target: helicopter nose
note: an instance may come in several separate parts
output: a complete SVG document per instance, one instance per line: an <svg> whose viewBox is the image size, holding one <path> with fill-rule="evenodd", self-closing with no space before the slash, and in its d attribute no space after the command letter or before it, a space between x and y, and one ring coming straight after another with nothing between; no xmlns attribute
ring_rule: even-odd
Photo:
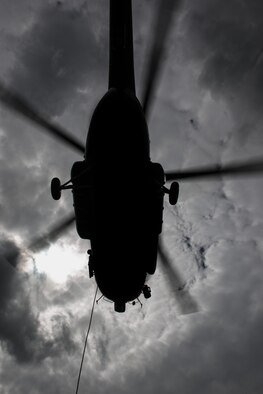
<svg viewBox="0 0 263 394"><path fill-rule="evenodd" d="M116 312L125 312L125 304L138 298L140 295L144 286L146 278L146 274L145 271L133 271L129 272L123 269L118 271L110 270L105 275L105 270L103 273L95 270L95 278L97 282L99 288L102 294L108 299L114 302L114 308Z"/></svg>

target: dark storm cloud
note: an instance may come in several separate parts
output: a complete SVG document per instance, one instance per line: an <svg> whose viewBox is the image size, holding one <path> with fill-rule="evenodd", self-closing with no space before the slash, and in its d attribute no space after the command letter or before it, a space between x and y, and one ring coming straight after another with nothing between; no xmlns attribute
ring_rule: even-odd
<svg viewBox="0 0 263 394"><path fill-rule="evenodd" d="M74 350L75 346L68 327L63 316L59 315L53 316L52 327L52 336L46 334L44 330L40 326L39 317L34 314L30 299L31 285L29 276L18 271L13 267L18 267L18 260L14 256L19 250L12 241L2 241L0 253L0 341L3 349L15 357L18 362L30 362L34 360L39 361L51 355L58 355L65 351L70 352ZM11 255L14 255L10 263L7 259Z"/></svg>
<svg viewBox="0 0 263 394"><path fill-rule="evenodd" d="M65 212L65 206L62 204L55 206L51 198L49 186L52 177L54 173L54 166L48 153L52 152L52 148L47 147L45 139L41 139L38 134L34 135L34 130L29 127L29 132L23 133L21 129L19 135L10 132L3 138L2 143L3 150L0 159L0 176L1 180L0 187L0 203L1 225L5 227L5 231L16 233L20 231L20 235L24 238L25 242L24 247L36 234L40 235L48 231L48 228L56 223L56 219L62 218ZM19 122L15 127L19 133ZM66 166L70 170L70 163ZM39 146L41 146L41 152L39 152ZM54 146L54 158L56 149ZM68 209L72 209L70 205Z"/></svg>
<svg viewBox="0 0 263 394"><path fill-rule="evenodd" d="M170 207L166 206L170 213L172 213L172 220L170 224L168 224L169 232L164 233L172 240L177 254L182 254L184 260L190 258L191 262L196 266L191 269L197 272L191 274L191 277L188 278L188 284L190 285L194 283L199 275L201 275L207 267L206 262L206 252L209 246L209 240L204 241L199 239L195 239L194 232L192 227L184 216L184 213L180 207L174 207L171 209Z"/></svg>
<svg viewBox="0 0 263 394"><path fill-rule="evenodd" d="M182 240L183 245L185 245L189 252L195 256L195 258L198 269L205 269L206 267L205 260L205 256L206 248L203 246L199 246L193 243L190 238L189 236L184 236L183 235Z"/></svg>
<svg viewBox="0 0 263 394"><path fill-rule="evenodd" d="M263 25L262 21L263 7L262 1L258 0L251 2L240 0L231 0L226 3L218 0L201 0L203 1L188 2L186 16L183 20L189 35L188 52L189 57L196 57L203 61L203 66L200 81L202 85L209 89L215 97L222 95L232 103L233 108L240 103L250 106L250 110L260 110L262 101L263 72L262 71Z"/></svg>
<svg viewBox="0 0 263 394"><path fill-rule="evenodd" d="M20 47L17 54L16 62L9 76L10 84L16 91L25 96L42 111L50 116L60 115L76 93L77 89L83 89L94 86L94 79L98 82L101 78L101 73L106 70L107 61L104 55L106 49L97 29L92 18L92 13L84 13L82 8L78 9L70 9L66 7L48 4L41 10L34 24L20 38Z"/></svg>
<svg viewBox="0 0 263 394"><path fill-rule="evenodd" d="M108 52L103 30L108 28L107 13L99 13L101 5L89 5L85 2L64 2L59 7L54 3L36 7L29 4L17 8L17 13L21 15L21 26L17 23L17 29L13 26L12 39L2 40L14 57L12 68L5 72L11 88L23 96L48 118L61 115L66 112L65 128L78 135L85 141L85 134L90 110L94 103L93 97L100 89L102 72L104 79L104 92L107 85L107 75L106 71ZM0 161L1 193L0 209L2 222L9 231L24 231L27 239L32 234L44 231L55 222L57 215L63 217L64 208L61 203L55 207L50 198L49 186L51 177L58 175L68 179L72 163L76 156L56 141L36 131L36 127L6 111L1 112L1 126L3 130L2 148ZM25 17L28 6L29 22ZM94 18L94 13L98 13L98 17ZM68 205L67 210L73 209Z"/></svg>

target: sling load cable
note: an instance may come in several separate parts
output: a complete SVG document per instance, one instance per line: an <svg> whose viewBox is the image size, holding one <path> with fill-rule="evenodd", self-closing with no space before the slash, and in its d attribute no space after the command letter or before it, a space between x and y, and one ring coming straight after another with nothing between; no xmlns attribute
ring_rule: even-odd
<svg viewBox="0 0 263 394"><path fill-rule="evenodd" d="M79 372L77 383L76 392L76 394L78 394L78 392L80 380L82 369L84 359L87 343L88 338L91 326L94 309L95 303L96 298L98 290L98 286L97 285L93 301L93 303L90 317L89 324L87 331L84 345L81 362Z"/></svg>

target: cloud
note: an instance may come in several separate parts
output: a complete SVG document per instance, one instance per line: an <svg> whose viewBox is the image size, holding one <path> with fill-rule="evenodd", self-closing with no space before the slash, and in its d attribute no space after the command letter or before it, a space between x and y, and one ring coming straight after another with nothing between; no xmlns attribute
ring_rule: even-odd
<svg viewBox="0 0 263 394"><path fill-rule="evenodd" d="M164 335L152 336L150 323L147 318L138 326L134 340L135 348L128 346L126 352L119 348L118 358L123 360L123 367L120 372L113 351L111 362L111 380L106 379L106 374L99 378L105 383L98 387L99 392L113 392L120 393L124 390L129 393L134 392L139 386L142 393L171 393L175 390L188 394L196 392L196 387L201 387L204 394L214 392L220 393L229 392L235 394L241 391L259 394L263 384L261 371L262 353L262 326L263 322L261 310L262 278L261 272L262 254L257 250L251 250L248 242L242 242L237 246L230 242L221 241L220 248L216 247L211 249L207 257L211 266L217 267L217 272L212 273L199 291L206 311L202 313L185 318L177 318L170 312ZM166 319L167 308L159 311L160 318ZM87 375L83 380L84 385L89 379ZM156 328L157 322L150 321ZM120 334L117 330L115 339ZM107 345L113 350L111 346L113 342Z"/></svg>
<svg viewBox="0 0 263 394"><path fill-rule="evenodd" d="M85 141L88 119L96 97L102 90L102 79L105 78L103 92L107 89L107 60L108 52L103 34L105 23L96 23L99 18L103 19L100 9L101 5L89 5L83 8L83 2L64 2L60 8L56 4L36 5L31 7L30 2L21 10L19 5L17 11L21 16L23 28L18 24L17 31L12 33L12 41L8 35L2 35L3 45L9 43L9 51L13 57L13 63L5 73L11 88L29 100L47 118L60 117L60 121L68 129ZM52 225L57 217L62 217L65 211L72 210L72 203L62 202L55 206L50 197L50 180L55 175L68 180L72 163L80 157L63 145L36 130L29 122L19 119L10 112L1 111L1 168L0 207L2 222L6 229L15 233L23 231L27 237L40 231L45 231L48 225ZM27 8L30 20L24 21ZM94 13L98 13L98 19L93 18ZM3 8L8 13L8 4Z"/></svg>
<svg viewBox="0 0 263 394"><path fill-rule="evenodd" d="M105 72L106 64L104 54L105 50L97 30L92 29L91 13L87 15L80 9L72 9L62 6L47 5L43 7L37 15L35 21L24 33L20 39L20 47L16 55L16 62L9 74L10 86L29 100L44 113L51 117L60 115L76 95L77 90L94 87L94 80L99 81L101 73Z"/></svg>
<svg viewBox="0 0 263 394"><path fill-rule="evenodd" d="M217 0L206 1L188 2L186 16L182 22L186 27L189 46L188 54L202 62L202 71L200 75L200 84L208 90L217 98L222 97L228 101L236 115L244 119L248 114L246 110L247 105L251 113L261 118L262 86L263 77L261 64L262 58L261 54L263 45L261 39L263 32L261 15L263 10L262 1L256 0L253 4L238 0L232 0L225 4ZM240 108L244 113L240 112Z"/></svg>
<svg viewBox="0 0 263 394"><path fill-rule="evenodd" d="M57 355L65 352L71 352L75 347L71 334L63 316L57 315L52 316L53 322L51 332L51 336L46 334L45 329L41 328L39 317L34 312L32 306L30 297L31 285L28 275L18 271L13 267L18 267L18 263L17 259L13 257L11 263L4 257L18 252L18 249L12 241L5 241L2 239L1 244L0 277L0 341L3 349L7 352L15 357L18 362L22 363L42 360L52 355Z"/></svg>

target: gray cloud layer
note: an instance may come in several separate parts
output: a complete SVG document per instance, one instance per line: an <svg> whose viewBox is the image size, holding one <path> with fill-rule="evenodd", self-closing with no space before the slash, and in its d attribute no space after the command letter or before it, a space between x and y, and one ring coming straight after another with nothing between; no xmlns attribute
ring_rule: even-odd
<svg viewBox="0 0 263 394"><path fill-rule="evenodd" d="M203 66L200 81L204 87L208 88L215 97L223 96L228 101L239 117L246 117L248 108L255 117L256 112L261 117L262 87L263 76L261 64L262 58L262 2L258 1L249 2L241 0L233 0L224 5L217 0L209 1L202 1L186 4L188 11L183 22L186 26L190 41L189 42L190 47L189 56L193 56L202 60ZM243 115L241 111L246 111Z"/></svg>
<svg viewBox="0 0 263 394"><path fill-rule="evenodd" d="M8 260L8 255L19 252L16 246L10 241L5 241L1 240L0 281L0 339L3 349L15 357L18 362L28 362L39 361L51 356L63 353L64 351L69 352L73 351L75 347L68 327L61 316L53 316L52 338L47 335L41 326L39 318L33 311L31 303L30 294L32 287L28 275L20 273L17 269L19 264L17 258L13 258L10 263Z"/></svg>
<svg viewBox="0 0 263 394"><path fill-rule="evenodd" d="M42 9L33 25L20 38L20 46L15 65L10 78L10 83L18 92L26 97L40 108L42 112L52 116L60 115L76 93L77 89L84 89L88 86L94 86L94 81L100 79L100 75L105 69L106 64L102 46L96 30L92 30L92 25L88 21L84 11L72 10L61 7L47 6Z"/></svg>

